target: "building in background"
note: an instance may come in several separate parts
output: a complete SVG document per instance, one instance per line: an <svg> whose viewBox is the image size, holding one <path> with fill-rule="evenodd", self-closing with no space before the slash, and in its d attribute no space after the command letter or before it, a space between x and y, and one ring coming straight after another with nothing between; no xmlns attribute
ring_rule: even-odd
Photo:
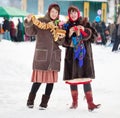
<svg viewBox="0 0 120 118"><path fill-rule="evenodd" d="M22 6L20 7L24 10L25 10L30 13L37 14L43 14L44 12L44 0L21 0Z"/></svg>
<svg viewBox="0 0 120 118"><path fill-rule="evenodd" d="M80 9L81 13L82 16L87 17L88 17L90 21L94 21L97 15L101 12L100 17L102 21L108 22L109 18L112 21L116 21L117 18L120 13L120 0L14 0L14 3L13 0L1 0L0 6L12 6L23 9L24 10L30 13L37 14L45 14L48 8L49 4L55 2L59 4L61 9L61 14L63 15L67 15L67 10L70 5L74 5L78 7Z"/></svg>
<svg viewBox="0 0 120 118"><path fill-rule="evenodd" d="M99 15L101 19L101 20L106 22L107 18L108 8L108 1L106 0L57 0L56 2L60 5L61 9L61 13L65 15L68 13L66 12L68 7L71 5L73 5L77 6L80 10L83 17L88 17L90 21L94 21L97 16Z"/></svg>
<svg viewBox="0 0 120 118"><path fill-rule="evenodd" d="M63 15L67 15L67 10L70 5L74 5L78 7L80 9L82 16L87 17L88 17L90 21L94 21L97 15L98 15L98 11L102 10L100 15L99 13L101 20L106 22L107 18L108 7L108 3L107 0L98 0L100 1L96 0L22 0L22 9L26 10L31 13L38 14L42 14L46 13L47 9L49 5L50 4L54 2L58 3L60 6L61 10L61 14Z"/></svg>

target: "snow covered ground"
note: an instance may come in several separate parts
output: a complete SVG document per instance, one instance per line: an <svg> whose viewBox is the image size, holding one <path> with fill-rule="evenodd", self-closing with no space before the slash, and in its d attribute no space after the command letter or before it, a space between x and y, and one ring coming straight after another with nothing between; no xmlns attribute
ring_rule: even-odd
<svg viewBox="0 0 120 118"><path fill-rule="evenodd" d="M49 118L47 117L54 118L119 118L120 116L119 107L120 109L120 68L120 53L115 53L111 52L111 47L106 47L93 44L93 51L94 61L96 73L96 79L92 82L94 101L96 103L100 103L102 104L101 108L95 111L91 112L88 111L87 107L86 100L84 100L84 97L82 85L79 86L79 107L75 110L68 109L71 104L71 97L69 87L69 85L65 84L63 80L62 79L64 60L64 51L65 51L62 47L62 57L61 70L59 74L59 79L58 83L55 84L49 103L47 110L39 110L38 107L40 103L42 94L44 93L45 85L46 84L42 84L37 94L37 96L35 102L35 106L33 109L29 109L26 107L26 103L29 92L31 88L32 82L31 84L32 63L35 45L35 42L27 42L15 43L10 41L2 40L0 43L0 118Z"/></svg>

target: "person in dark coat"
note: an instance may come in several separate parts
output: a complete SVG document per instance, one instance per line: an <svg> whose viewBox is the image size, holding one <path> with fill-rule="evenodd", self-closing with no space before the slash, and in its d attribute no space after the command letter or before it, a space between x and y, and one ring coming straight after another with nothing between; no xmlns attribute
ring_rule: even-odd
<svg viewBox="0 0 120 118"><path fill-rule="evenodd" d="M47 108L48 102L52 92L54 84L58 79L58 73L60 70L61 54L61 50L59 47L62 43L65 35L56 35L56 30L62 31L66 31L64 30L60 30L58 26L58 24L54 23L58 20L59 20L60 9L59 5L55 3L54 5L54 3L50 5L48 9L48 13L42 18L37 19L32 15L28 15L26 20L25 21L25 31L28 36L35 36L36 34L36 44L34 56L33 65L32 81L33 83L31 90L29 94L27 102L27 106L30 108L33 108L34 104L34 99L35 101L36 94L39 88L42 83L46 83L45 93L42 96L41 102L39 106L41 110ZM56 36L58 36L58 40L56 40Z"/></svg>
<svg viewBox="0 0 120 118"><path fill-rule="evenodd" d="M3 35L3 39L11 40L10 33L10 23L8 19L9 18L5 18L4 16L3 26L4 34Z"/></svg>
<svg viewBox="0 0 120 118"><path fill-rule="evenodd" d="M117 20L115 31L115 40L113 45L112 52L116 52L119 51L120 37L120 15Z"/></svg>
<svg viewBox="0 0 120 118"><path fill-rule="evenodd" d="M16 30L15 25L13 21L10 21L10 32L11 40L13 41L17 41L16 36Z"/></svg>
<svg viewBox="0 0 120 118"><path fill-rule="evenodd" d="M66 83L70 84L70 88L73 102L70 108L72 109L76 109L78 106L78 90L77 85L79 84L83 84L83 87L86 98L88 105L88 109L92 111L100 106L100 104L94 104L93 100L91 84L90 85L91 80L95 78L94 66L93 61L92 51L91 42L94 42L94 39L97 35L97 33L95 29L91 27L89 22L88 22L86 18L84 20L81 16L80 18L80 13L79 9L75 6L70 6L68 9L68 14L69 18L68 22L64 25L64 29L66 29L66 34L65 41L63 46L66 47L65 59L64 68L64 74L63 78L66 82Z"/></svg>
<svg viewBox="0 0 120 118"><path fill-rule="evenodd" d="M24 41L24 28L23 23L19 20L21 19L18 19L17 32L17 41L19 42Z"/></svg>

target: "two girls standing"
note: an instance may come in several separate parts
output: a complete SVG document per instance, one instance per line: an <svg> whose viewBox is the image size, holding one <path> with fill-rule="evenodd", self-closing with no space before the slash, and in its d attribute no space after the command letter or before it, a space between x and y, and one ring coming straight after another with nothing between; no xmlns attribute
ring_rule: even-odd
<svg viewBox="0 0 120 118"><path fill-rule="evenodd" d="M61 51L59 48L59 44L63 44L64 47L66 47L65 63L64 70L64 80L84 79L85 78L90 79L94 79L95 77L93 61L91 44L94 40L94 36L92 32L96 32L95 31L85 19L83 20L80 16L80 12L78 8L74 6L70 6L68 10L68 14L69 18L68 22L64 25L64 29L66 30L66 34L65 41L62 39L65 37L58 36L60 37L58 38L62 40L54 41L54 37L50 30L51 29L41 29L32 22L32 15L29 15L25 21L25 30L27 34L31 36L36 35L36 44L34 58L33 63L33 67L32 80L33 84L27 100L27 105L29 108L33 108L36 95L37 92L39 88L42 83L46 83L45 93L43 94L40 105L39 104L40 108L45 109L47 106L50 97L52 92L54 83L57 82L58 78L58 72L60 69ZM51 4L48 9L48 13L46 14L44 18L39 19L40 22L48 23L52 21L52 22L55 26L55 21L59 19L60 9L60 7L56 4ZM88 104L88 108L89 110L93 110L99 107L101 105L99 104L94 104L93 99L91 85L89 81L83 84L83 85L86 98ZM73 101L71 106L70 108L74 109L78 107L78 91L77 84L73 83L70 86L71 93Z"/></svg>

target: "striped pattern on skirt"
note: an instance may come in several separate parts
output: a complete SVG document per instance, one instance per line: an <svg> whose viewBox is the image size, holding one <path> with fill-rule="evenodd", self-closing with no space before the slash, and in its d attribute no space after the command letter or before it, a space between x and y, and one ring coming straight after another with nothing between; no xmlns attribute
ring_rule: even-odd
<svg viewBox="0 0 120 118"><path fill-rule="evenodd" d="M56 71L48 70L50 71L37 70L33 70L32 75L32 79L31 80L32 82L45 83L53 83L58 81L58 72Z"/></svg>

